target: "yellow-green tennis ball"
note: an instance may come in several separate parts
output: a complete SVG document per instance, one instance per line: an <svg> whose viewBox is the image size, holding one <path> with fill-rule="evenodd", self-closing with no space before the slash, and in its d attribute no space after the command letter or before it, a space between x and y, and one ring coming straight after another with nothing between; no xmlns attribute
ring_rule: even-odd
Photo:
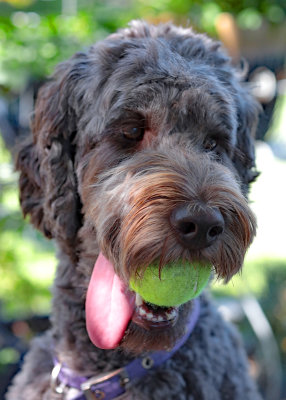
<svg viewBox="0 0 286 400"><path fill-rule="evenodd" d="M211 274L211 265L195 263L189 264L185 262L177 262L165 265L161 271L161 276L159 276L159 268L157 264L149 265L144 272L143 278L136 277L136 276L130 279L130 288L136 292L147 302L160 306L171 307L180 305L198 296L206 285Z"/></svg>

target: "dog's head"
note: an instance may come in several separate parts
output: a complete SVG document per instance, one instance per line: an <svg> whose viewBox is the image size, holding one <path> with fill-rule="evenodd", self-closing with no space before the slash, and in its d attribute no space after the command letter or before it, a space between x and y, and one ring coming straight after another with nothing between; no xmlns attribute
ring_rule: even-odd
<svg viewBox="0 0 286 400"><path fill-rule="evenodd" d="M108 320L118 320L112 344L103 344L110 347L119 343L132 350L167 347L182 334L192 301L178 309L179 318L175 325L165 323L165 329L149 329L148 318L140 327L135 323L129 323L134 315L134 295L128 291L129 279L156 261L159 271L167 263L185 260L211 263L218 276L227 280L241 268L245 253L255 234L255 219L248 206L245 198L249 184L255 177L253 139L256 125L258 108L219 44L188 29L177 28L171 25L155 27L141 22L133 22L129 29L120 31L59 66L52 80L40 90L33 122L33 138L25 144L19 153L17 166L20 171L21 204L25 214L30 214L32 223L49 237L54 237L74 265L81 265L93 294L87 304L87 318L91 338L98 344L98 336L107 335L102 325L110 327ZM93 304L100 298L99 307L104 310L102 318ZM93 254L99 257L92 275ZM113 296L100 293L103 286L106 293L108 286ZM110 282L117 279L118 291ZM112 316L119 309L121 314ZM107 319L100 323L99 318Z"/></svg>

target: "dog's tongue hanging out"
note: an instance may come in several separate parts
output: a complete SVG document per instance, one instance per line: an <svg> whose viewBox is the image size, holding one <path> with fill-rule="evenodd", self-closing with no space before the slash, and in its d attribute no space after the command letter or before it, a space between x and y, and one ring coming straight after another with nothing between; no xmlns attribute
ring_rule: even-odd
<svg viewBox="0 0 286 400"><path fill-rule="evenodd" d="M135 301L134 294L130 293L124 284L115 273L112 264L100 253L94 267L87 293L86 302L86 321L87 329L90 339L97 347L105 349L111 349L117 347L122 339L128 324L133 314Z"/></svg>

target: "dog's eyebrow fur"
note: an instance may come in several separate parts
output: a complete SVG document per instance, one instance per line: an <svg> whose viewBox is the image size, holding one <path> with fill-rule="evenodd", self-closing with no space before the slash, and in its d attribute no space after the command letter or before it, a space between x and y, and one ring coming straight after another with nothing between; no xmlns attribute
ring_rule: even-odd
<svg viewBox="0 0 286 400"><path fill-rule="evenodd" d="M216 135L221 141L226 140L232 147L235 143L236 123L235 113L233 109L222 97L218 107L212 111L211 104L215 105L218 101L215 94L212 94L209 88L203 83L199 86L190 80L181 80L178 85L174 83L172 78L163 78L160 80L156 79L152 80L152 84L148 81L139 85L132 87L127 94L117 92L106 121L106 125L120 123L128 123L128 119L133 120L148 118L150 120L157 118L156 126L160 124L163 129L166 120L169 119L169 114L172 113L173 128L168 128L174 131L188 131L188 126L176 128L176 120L180 120L180 114L184 113L184 119L186 122L189 117L189 129L201 120L206 126L206 119L208 119L208 131L203 134ZM192 104L197 99L197 94L201 97L201 109ZM161 104L161 110L156 110L156 104ZM161 112L161 120L158 119ZM149 93L150 87L152 91ZM204 116L200 115L204 112Z"/></svg>
<svg viewBox="0 0 286 400"><path fill-rule="evenodd" d="M152 79L148 79L145 81L138 84L137 87L140 87L146 85L150 85L158 83L158 84L162 83L168 85L172 84L170 85L177 87L182 91L186 90L192 87L192 85L187 78L183 78L179 76L167 76L163 77L160 77Z"/></svg>

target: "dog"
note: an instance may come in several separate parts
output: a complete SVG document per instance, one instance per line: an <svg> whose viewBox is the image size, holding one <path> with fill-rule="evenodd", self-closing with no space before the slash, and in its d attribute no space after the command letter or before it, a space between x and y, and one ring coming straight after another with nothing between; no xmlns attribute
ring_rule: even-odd
<svg viewBox="0 0 286 400"><path fill-rule="evenodd" d="M51 329L41 337L34 339L21 370L8 391L7 400L97 399L258 400L260 395L248 372L247 359L236 330L223 321L206 292L178 307L159 307L144 301L128 287L131 276L143 277L147 266L156 263L159 275L166 265L183 260L189 263L211 263L215 276L227 281L241 269L245 254L255 235L256 220L247 203L248 186L256 177L253 140L257 123L258 107L243 81L240 70L234 67L219 43L202 34L170 24L154 26L142 21L133 21L128 28L120 30L59 65L50 81L43 86L39 93L32 122L32 134L19 148L16 165L19 172L20 200L24 215L29 215L32 224L57 244L59 262L53 289Z"/></svg>

